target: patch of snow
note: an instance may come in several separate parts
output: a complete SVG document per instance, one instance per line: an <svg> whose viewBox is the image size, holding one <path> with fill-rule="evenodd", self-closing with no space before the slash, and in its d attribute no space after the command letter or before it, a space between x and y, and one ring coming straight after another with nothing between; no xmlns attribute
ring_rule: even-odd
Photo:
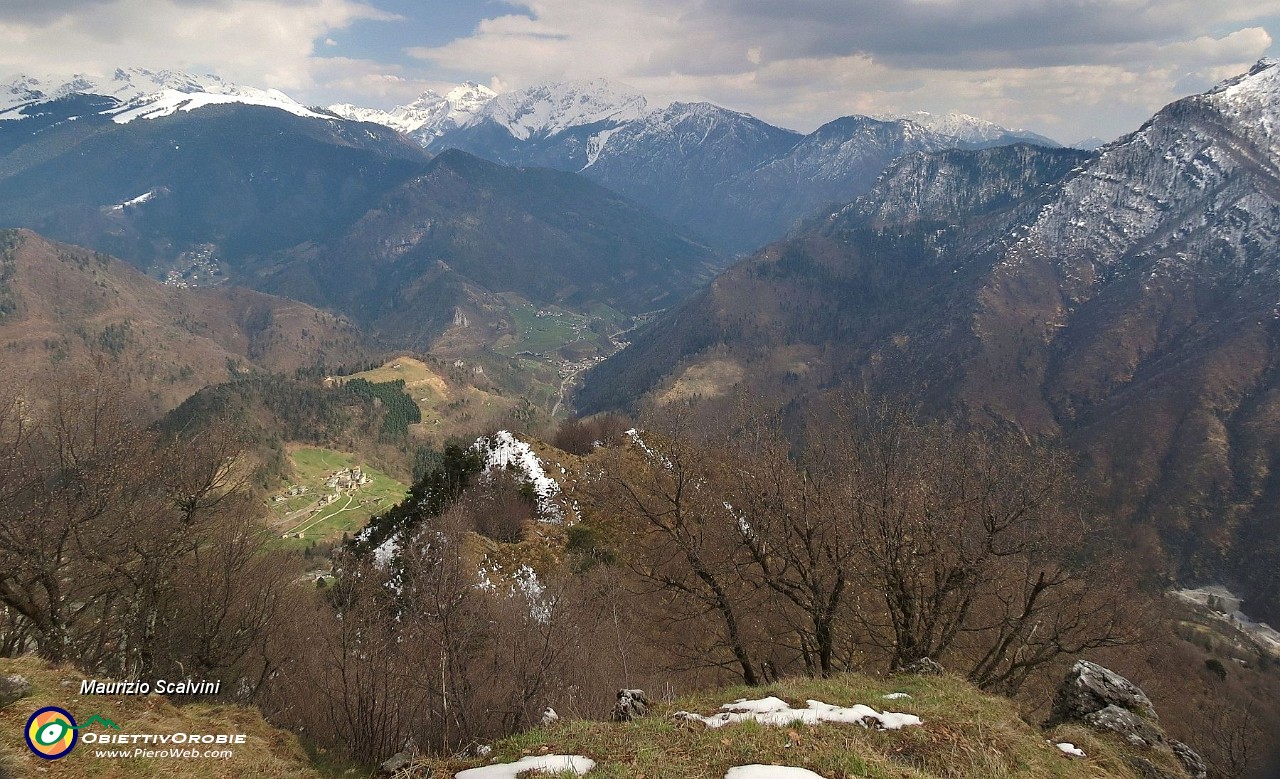
<svg viewBox="0 0 1280 779"><path fill-rule="evenodd" d="M540 521L558 523L564 520L564 512L557 499L561 492L560 484L548 476L541 461L528 444L517 439L510 432L502 430L489 437L480 437L471 448L484 457L483 473L487 475L498 469L511 469L532 487L536 500Z"/></svg>
<svg viewBox="0 0 1280 779"><path fill-rule="evenodd" d="M673 468L673 466L669 459L655 451L647 445L636 428L631 428L624 432L632 441L650 460L661 463L669 470Z"/></svg>
<svg viewBox="0 0 1280 779"><path fill-rule="evenodd" d="M546 587L542 584L534 570L529 565L522 565L506 579L507 586L506 593L510 597L523 599L530 618L541 624L549 624L555 607L555 599L546 595ZM486 558L480 565L477 573L478 579L476 586L481 591L493 593L498 592L498 583L503 581L501 568L497 564L489 563Z"/></svg>
<svg viewBox="0 0 1280 779"><path fill-rule="evenodd" d="M909 694L904 692L893 692L882 696L882 699L887 700L893 700L910 699L913 697Z"/></svg>
<svg viewBox="0 0 1280 779"><path fill-rule="evenodd" d="M527 602L530 616L542 625L550 622L553 608L553 604L546 596L546 588L539 580L534 570L527 565L522 565L513 576L513 594L518 594L523 596Z"/></svg>
<svg viewBox="0 0 1280 779"><path fill-rule="evenodd" d="M399 550L399 534L393 534L374 549L374 560L376 565L381 568L385 568L392 560Z"/></svg>
<svg viewBox="0 0 1280 779"><path fill-rule="evenodd" d="M723 705L721 709L734 713L744 713L767 714L780 711L789 710L790 706L783 700L774 696L770 696L762 699L740 699L728 704Z"/></svg>
<svg viewBox="0 0 1280 779"><path fill-rule="evenodd" d="M572 771L578 775L584 775L595 767L596 763L589 758L577 755L544 755L525 757L513 763L498 764L459 771L454 779L516 779L521 773L528 772L553 773Z"/></svg>
<svg viewBox="0 0 1280 779"><path fill-rule="evenodd" d="M112 206L110 210L114 212L121 212L126 208L140 205L147 202L155 197L156 193L152 190L134 198Z"/></svg>
<svg viewBox="0 0 1280 779"><path fill-rule="evenodd" d="M1061 742L1054 745L1061 751L1068 756L1083 758L1087 755L1080 749L1073 744L1068 742Z"/></svg>
<svg viewBox="0 0 1280 779"><path fill-rule="evenodd" d="M594 165L611 136L621 129L621 126L604 130L593 135L588 139L587 158L587 163L582 170L584 170Z"/></svg>
<svg viewBox="0 0 1280 779"><path fill-rule="evenodd" d="M729 768L724 779L826 779L820 775L807 769L787 766L756 764Z"/></svg>
<svg viewBox="0 0 1280 779"><path fill-rule="evenodd" d="M870 722L882 729L895 730L907 726L917 726L923 722L915 715L891 712L879 712L869 706L858 704L851 707L840 707L813 700L806 701L807 708L795 709L776 697L772 697L756 700L742 699L722 706L719 714L706 716L684 711L675 713L673 717L702 722L710 728L718 728L727 725L747 721L755 721L765 725L786 726L795 723L810 725L825 723L851 723L868 727Z"/></svg>

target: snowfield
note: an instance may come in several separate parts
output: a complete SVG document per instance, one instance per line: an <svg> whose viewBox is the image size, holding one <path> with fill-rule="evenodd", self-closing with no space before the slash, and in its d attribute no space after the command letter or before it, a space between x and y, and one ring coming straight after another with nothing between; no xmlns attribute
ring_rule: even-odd
<svg viewBox="0 0 1280 779"><path fill-rule="evenodd" d="M840 707L809 699L805 709L796 709L777 697L770 696L759 700L742 699L723 705L720 713L708 716L683 711L675 713L673 717L693 721L699 721L714 729L739 722L752 721L771 726L785 726L797 723L812 725L827 723L845 723L856 724L866 727L873 725L885 730L893 730L922 724L921 719L914 715L891 712L879 712L869 706L858 704L851 707Z"/></svg>

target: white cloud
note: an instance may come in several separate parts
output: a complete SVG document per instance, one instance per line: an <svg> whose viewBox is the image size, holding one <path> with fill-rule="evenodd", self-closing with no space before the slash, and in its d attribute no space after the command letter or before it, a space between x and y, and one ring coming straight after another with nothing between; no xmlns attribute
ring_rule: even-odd
<svg viewBox="0 0 1280 779"><path fill-rule="evenodd" d="M135 65L216 73L231 80L286 90L305 90L315 86L313 53L317 40L360 19L393 18L357 0L226 0L203 2L188 0L104 0L98 3L73 3L77 8L33 18L0 12L0 72L68 73L73 72L108 73L120 66Z"/></svg>
<svg viewBox="0 0 1280 779"><path fill-rule="evenodd" d="M387 61L324 56L344 52L335 33L360 20L391 18L374 7L382 0L5 0L0 10L0 71L106 73L123 64L214 72L233 81L285 90L306 103L355 102L383 107L413 99L423 88L446 89L450 78L474 78L502 91L548 80L606 77L630 84L658 99L708 100L804 131L844 113L961 110L1070 140L1089 134L1113 135L1133 128L1161 105L1247 67L1270 48L1280 23L1280 0L697 0L530 0L515 11L481 21L472 32L442 45L410 49L420 66L397 65L401 52L388 52ZM416 23L425 24L432 11L425 4Z"/></svg>

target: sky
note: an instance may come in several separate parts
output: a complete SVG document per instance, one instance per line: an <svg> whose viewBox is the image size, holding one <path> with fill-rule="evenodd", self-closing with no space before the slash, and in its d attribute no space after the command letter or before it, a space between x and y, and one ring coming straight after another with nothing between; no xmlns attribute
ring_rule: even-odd
<svg viewBox="0 0 1280 779"><path fill-rule="evenodd" d="M1163 105L1245 70L1262 56L1280 56L1280 0L688 0L85 0L4 0L0 7L0 74L106 74L124 65L215 74L245 85L277 88L308 104L352 103L382 109L410 101L428 87L440 91L470 79L504 92L551 80L607 78L635 87L656 100L707 100L803 132L841 115L963 111L1011 127L1033 130L1068 143L1093 135L1108 140L1136 128Z"/></svg>

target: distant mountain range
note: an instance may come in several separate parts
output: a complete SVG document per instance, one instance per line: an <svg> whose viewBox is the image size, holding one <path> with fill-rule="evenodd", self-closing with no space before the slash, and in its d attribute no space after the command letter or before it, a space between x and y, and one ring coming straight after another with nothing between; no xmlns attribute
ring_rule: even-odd
<svg viewBox="0 0 1280 779"><path fill-rule="evenodd" d="M588 409L610 407L643 394L664 398L713 393L735 382L792 396L819 387L846 386L919 399L928 408L1066 441L1079 452L1106 510L1131 529L1143 552L1170 561L1173 574L1184 581L1231 580L1248 592L1248 613L1275 621L1280 609L1280 354L1280 63L1267 60L1247 74L1164 108L1138 131L1094 153L1020 146L907 155L889 168L869 193L725 272L709 288L635 335L632 346L591 373L579 401Z"/></svg>
<svg viewBox="0 0 1280 779"><path fill-rule="evenodd" d="M0 121L12 121L40 115L49 110L50 105L78 96L91 95L106 99L92 113L109 116L114 122L125 123L138 118L155 118L210 105L233 103L272 107L300 116L318 118L323 115L303 106L278 90L239 86L212 75L199 76L179 71L164 70L154 71L142 68L121 68L108 77L81 75L69 77L19 75L0 85Z"/></svg>
<svg viewBox="0 0 1280 779"><path fill-rule="evenodd" d="M470 322L474 344L494 341L510 329L506 303L493 295L511 292L536 305L562 304L586 310L604 304L628 316L668 306L696 289L727 261L642 208L579 176L550 170L515 170L453 151L433 158L408 136L378 125L236 101L156 116L149 112L160 101L131 94L146 90L125 74L109 85L117 94L90 97L54 88L50 100L22 103L23 119L0 122L0 226L28 227L53 237L123 257L154 276L240 284L328 307L379 333L384 343L426 349L456 320ZM151 85L174 84L177 77L151 75Z"/></svg>
<svg viewBox="0 0 1280 779"><path fill-rule="evenodd" d="M603 80L545 84L500 95L468 81L443 95L428 91L411 103L388 112L344 103L324 108L303 106L277 90L237 86L213 76L135 69L120 69L109 77L36 78L22 75L0 87L0 152L44 128L75 121L127 123L139 118L156 119L205 107L231 104L277 108L303 118L379 124L399 132L434 154L453 147L508 166L553 168L578 173L635 201L720 250L742 252L777 238L822 207L847 202L867 190L885 165L902 154L958 147L969 148L1023 142L1054 146L1055 142L1030 132L1011 130L964 114L915 114L891 118L843 117L806 136L709 103L655 105L630 88Z"/></svg>
<svg viewBox="0 0 1280 779"><path fill-rule="evenodd" d="M453 147L508 165L550 167L579 173L645 205L681 227L728 251L745 251L782 235L798 221L825 205L843 203L866 191L886 164L905 153L958 147L973 148L1024 142L1057 147L1053 140L1025 131L1011 130L961 113L934 115L922 113L876 119L856 116L837 119L806 135L770 125L756 118L707 103L652 104L637 91L603 80L546 84L497 96L469 83L444 98L429 92L416 103L385 113L333 105L330 110L347 117L373 121L401 129L411 126L410 134L432 152ZM437 107L428 123L411 125L404 123L420 103Z"/></svg>

